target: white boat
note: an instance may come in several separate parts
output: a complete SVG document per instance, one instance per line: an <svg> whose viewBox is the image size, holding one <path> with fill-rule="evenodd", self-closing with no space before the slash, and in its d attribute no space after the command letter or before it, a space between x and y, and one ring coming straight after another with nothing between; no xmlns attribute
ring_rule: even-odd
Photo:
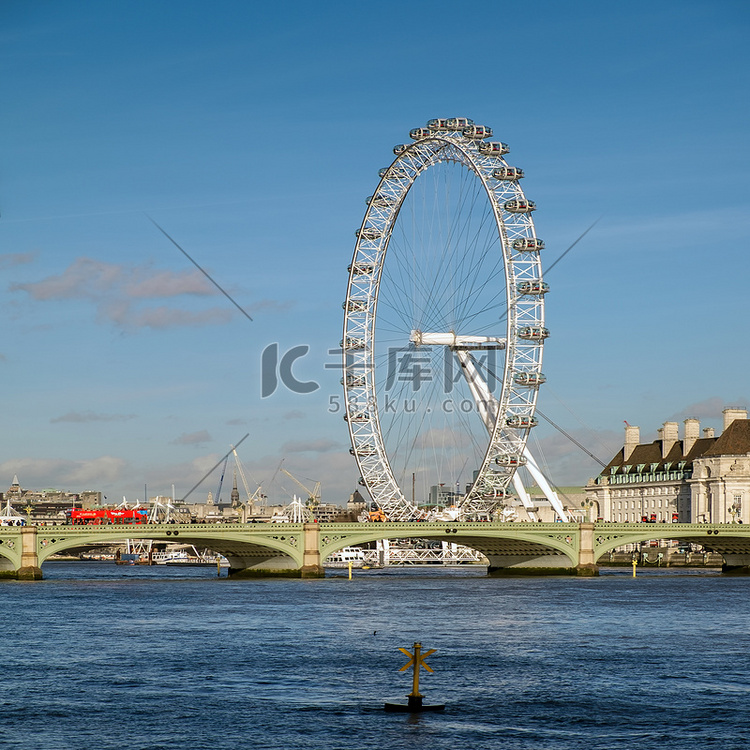
<svg viewBox="0 0 750 750"><path fill-rule="evenodd" d="M217 562L222 567L229 567L229 562L224 556L206 552L199 553L195 546L192 545L188 548L168 548L163 551L154 552L152 556L152 563L158 565L169 565L173 566L184 565L194 566L205 565L217 566Z"/></svg>
<svg viewBox="0 0 750 750"><path fill-rule="evenodd" d="M328 556L323 563L324 567L337 568L347 568L351 562L352 568L361 568L365 563L365 554L364 550L358 547L344 547L344 548Z"/></svg>

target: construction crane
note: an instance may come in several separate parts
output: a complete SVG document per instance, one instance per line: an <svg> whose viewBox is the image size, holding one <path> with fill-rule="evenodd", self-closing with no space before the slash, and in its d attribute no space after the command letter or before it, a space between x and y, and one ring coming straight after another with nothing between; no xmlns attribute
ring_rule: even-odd
<svg viewBox="0 0 750 750"><path fill-rule="evenodd" d="M228 455L224 461L216 495L214 503L219 506L221 492L225 473L226 468L228 461Z"/></svg>
<svg viewBox="0 0 750 750"><path fill-rule="evenodd" d="M281 471L291 478L307 495L307 500L306 505L314 510L320 505L321 495L321 481L316 482L312 491L288 471L285 468L281 467Z"/></svg>
<svg viewBox="0 0 750 750"><path fill-rule="evenodd" d="M254 503L261 500L263 497L260 484L254 493L251 493L249 487L243 467L235 448L232 446L232 451L234 455L236 465L240 475L247 497L247 504L250 515L252 515Z"/></svg>

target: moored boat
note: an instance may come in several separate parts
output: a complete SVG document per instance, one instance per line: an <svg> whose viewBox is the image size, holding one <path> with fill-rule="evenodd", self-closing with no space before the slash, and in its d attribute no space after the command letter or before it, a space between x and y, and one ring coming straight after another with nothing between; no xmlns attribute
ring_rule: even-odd
<svg viewBox="0 0 750 750"><path fill-rule="evenodd" d="M346 568L351 564L352 568L361 568L365 563L365 555L364 550L358 547L345 547L328 556L323 563L324 567L337 568Z"/></svg>

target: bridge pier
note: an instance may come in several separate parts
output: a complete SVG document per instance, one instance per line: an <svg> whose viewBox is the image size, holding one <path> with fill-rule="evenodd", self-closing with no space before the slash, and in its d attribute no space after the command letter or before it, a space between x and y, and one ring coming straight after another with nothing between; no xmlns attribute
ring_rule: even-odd
<svg viewBox="0 0 750 750"><path fill-rule="evenodd" d="M588 577L599 575L599 567L596 563L594 548L594 535L595 523L581 523L579 526L579 546L578 563L576 567L576 575Z"/></svg>
<svg viewBox="0 0 750 750"><path fill-rule="evenodd" d="M492 555L487 556L490 562L487 571L487 576L564 576L577 575L577 568L571 565L570 559L564 555L555 555L551 554L533 557L528 555L504 555L500 556Z"/></svg>
<svg viewBox="0 0 750 750"><path fill-rule="evenodd" d="M722 568L722 573L729 575L750 575L750 554L723 553L724 561Z"/></svg>
<svg viewBox="0 0 750 750"><path fill-rule="evenodd" d="M304 544L303 553L303 563L301 569L301 577L306 578L311 578L324 577L325 573L322 563L320 548L320 527L318 523L305 523L303 527Z"/></svg>
<svg viewBox="0 0 750 750"><path fill-rule="evenodd" d="M37 550L37 528L34 526L25 526L21 528L21 565L17 572L17 578L20 580L42 580L43 576L38 557Z"/></svg>

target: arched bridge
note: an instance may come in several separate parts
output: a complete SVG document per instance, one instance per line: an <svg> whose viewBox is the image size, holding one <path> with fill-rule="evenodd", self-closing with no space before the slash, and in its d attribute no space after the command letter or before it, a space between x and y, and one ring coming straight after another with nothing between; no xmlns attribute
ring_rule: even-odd
<svg viewBox="0 0 750 750"><path fill-rule="evenodd" d="M231 575L271 575L322 576L324 558L344 547L387 539L422 539L453 542L478 550L489 559L489 572L594 575L598 572L597 561L605 554L622 545L656 539L672 539L699 544L724 556L726 569L750 569L750 525L732 524L501 523L455 522L385 523L239 524L178 524L32 527L0 527L0 576L36 579L42 577L41 565L53 554L90 545L119 543L125 539L191 544L211 549L229 558Z"/></svg>

